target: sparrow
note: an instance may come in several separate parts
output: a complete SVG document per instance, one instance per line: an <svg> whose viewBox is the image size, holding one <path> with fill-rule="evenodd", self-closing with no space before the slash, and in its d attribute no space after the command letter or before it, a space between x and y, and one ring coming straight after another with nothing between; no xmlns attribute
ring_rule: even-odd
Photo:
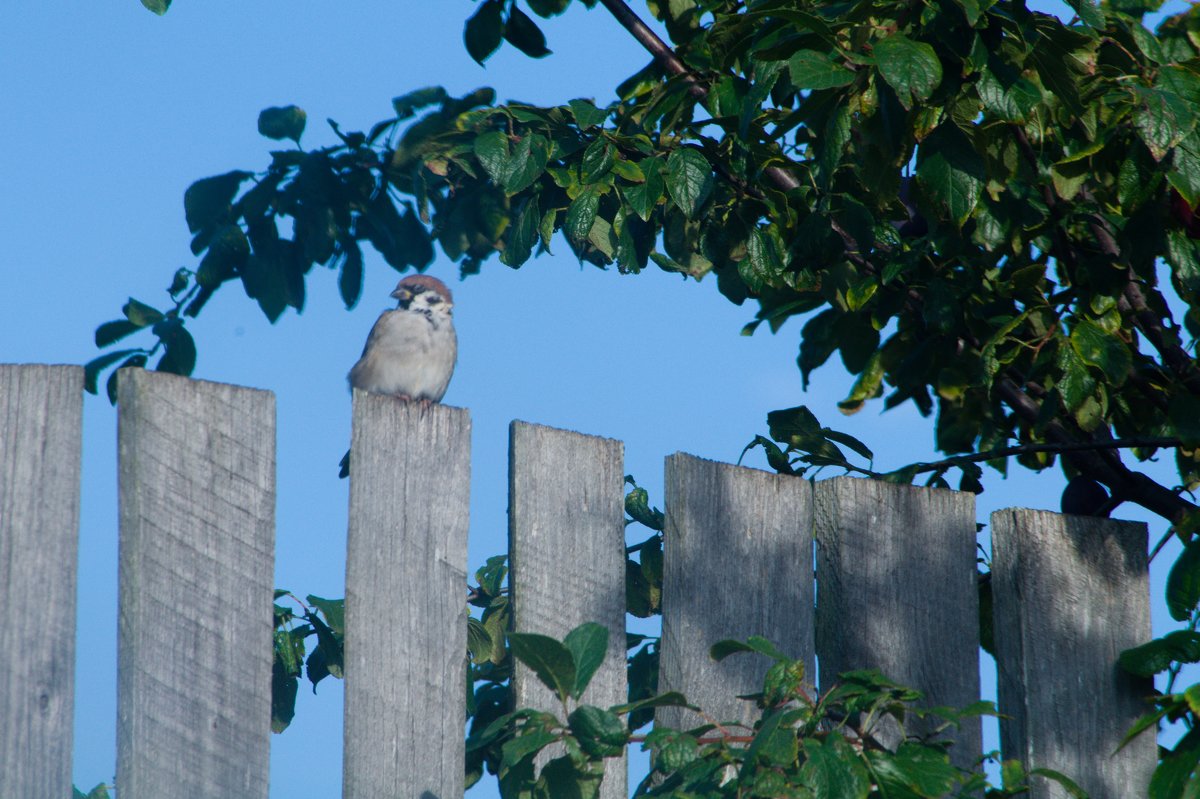
<svg viewBox="0 0 1200 799"><path fill-rule="evenodd" d="M457 340L452 318L452 293L442 281L427 275L412 275L402 279L390 296L398 300L398 308L382 312L372 329L360 358L347 375L350 386L370 393L392 395L403 401L439 402L445 394L456 363ZM342 463L341 477L348 475L348 452Z"/></svg>
<svg viewBox="0 0 1200 799"><path fill-rule="evenodd" d="M361 357L347 375L351 387L372 393L393 395L403 400L439 402L445 393L456 363L457 341L452 319L453 302L449 289L438 279L425 275L412 275L402 279L390 296L398 300L398 308L382 313L370 332Z"/></svg>

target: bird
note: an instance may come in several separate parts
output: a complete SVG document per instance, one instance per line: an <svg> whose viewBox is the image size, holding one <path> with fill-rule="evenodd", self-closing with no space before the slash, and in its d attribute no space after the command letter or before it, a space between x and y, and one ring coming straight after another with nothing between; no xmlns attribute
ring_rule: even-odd
<svg viewBox="0 0 1200 799"><path fill-rule="evenodd" d="M427 404L440 402L446 391L456 365L457 339L452 317L453 301L450 290L443 282L431 276L418 274L402 278L390 296L399 301L396 309L384 311L371 329L361 356L348 373L350 387L375 394L391 395L403 401ZM349 452L342 462L341 477L347 476Z"/></svg>

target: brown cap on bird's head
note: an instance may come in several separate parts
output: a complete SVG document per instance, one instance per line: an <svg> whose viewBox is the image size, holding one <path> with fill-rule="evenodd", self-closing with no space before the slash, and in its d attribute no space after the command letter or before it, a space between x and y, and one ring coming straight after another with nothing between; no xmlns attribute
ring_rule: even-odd
<svg viewBox="0 0 1200 799"><path fill-rule="evenodd" d="M415 295L427 291L434 291L443 297L445 301L452 304L452 298L450 290L442 281L429 275L418 274L404 277L390 295L404 303Z"/></svg>

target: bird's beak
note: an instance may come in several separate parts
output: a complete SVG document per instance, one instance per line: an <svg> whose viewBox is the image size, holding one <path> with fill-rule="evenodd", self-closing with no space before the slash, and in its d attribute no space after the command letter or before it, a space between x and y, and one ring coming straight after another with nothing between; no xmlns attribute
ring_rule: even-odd
<svg viewBox="0 0 1200 799"><path fill-rule="evenodd" d="M406 298L407 294L407 290L398 288L391 293L390 296L398 300L402 300Z"/></svg>

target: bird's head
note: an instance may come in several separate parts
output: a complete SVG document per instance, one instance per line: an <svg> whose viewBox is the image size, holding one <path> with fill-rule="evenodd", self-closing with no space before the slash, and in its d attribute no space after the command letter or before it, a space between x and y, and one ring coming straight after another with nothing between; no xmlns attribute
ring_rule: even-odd
<svg viewBox="0 0 1200 799"><path fill-rule="evenodd" d="M402 279L390 296L398 300L400 309L439 314L450 315L453 304L451 292L443 282L431 276L425 275L411 275Z"/></svg>

